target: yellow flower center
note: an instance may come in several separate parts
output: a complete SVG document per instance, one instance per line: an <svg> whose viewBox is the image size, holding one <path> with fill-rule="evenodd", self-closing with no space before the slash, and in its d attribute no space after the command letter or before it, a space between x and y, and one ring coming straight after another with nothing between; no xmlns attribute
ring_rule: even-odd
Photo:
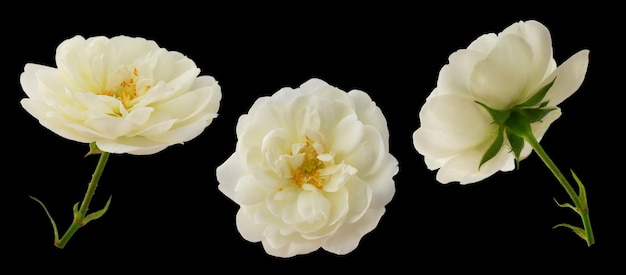
<svg viewBox="0 0 626 275"><path fill-rule="evenodd" d="M138 74L137 70L138 69L134 68L131 75L128 79L121 81L118 86L116 86L112 89L105 90L102 94L113 97L119 100L127 110L128 109L133 106L131 102L140 95L137 90ZM143 94L150 89L150 85L145 85L142 95Z"/></svg>
<svg viewBox="0 0 626 275"><path fill-rule="evenodd" d="M292 177L293 182L300 187L305 184L311 184L319 189L323 189L323 182L325 181L325 177L320 175L320 171L319 170L324 168L324 163L318 157L318 153L314 147L312 142L308 136L306 138L305 146L301 148L298 152L300 154L304 154L304 160L302 164L293 172Z"/></svg>

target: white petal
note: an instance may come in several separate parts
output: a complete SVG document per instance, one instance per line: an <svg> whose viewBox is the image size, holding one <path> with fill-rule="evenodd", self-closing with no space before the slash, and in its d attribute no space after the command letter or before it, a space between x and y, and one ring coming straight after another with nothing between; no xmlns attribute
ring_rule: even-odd
<svg viewBox="0 0 626 275"><path fill-rule="evenodd" d="M338 255L344 255L354 250L358 245L362 237L373 230L378 224L385 211L384 207L381 209L371 209L365 213L363 217L356 222L351 224L344 224L328 241L323 244L323 249Z"/></svg>
<svg viewBox="0 0 626 275"><path fill-rule="evenodd" d="M509 35L513 35L521 37L529 45L532 50L532 64L530 68L531 76L529 80L529 85L533 85L542 81L546 74L552 71L554 69L551 65L554 61L552 57L553 52L551 36L548 29L542 24L534 20L527 21L520 21L511 25L502 31L501 36Z"/></svg>
<svg viewBox="0 0 626 275"><path fill-rule="evenodd" d="M262 233L264 229L264 225L255 224L250 216L246 212L243 208L237 212L236 217L236 223L237 229L243 238L251 242L257 242L262 241L263 237Z"/></svg>
<svg viewBox="0 0 626 275"><path fill-rule="evenodd" d="M328 219L331 206L330 202L319 192L314 190L313 191L301 192L297 200L297 206L298 212L301 216L304 222L309 223L313 223L321 219L327 220Z"/></svg>
<svg viewBox="0 0 626 275"><path fill-rule="evenodd" d="M329 150L335 153L338 159L342 159L344 158L358 148L358 145L362 142L365 130L363 124L358 119L356 115L352 114L344 117L336 123L336 125L332 133L329 138Z"/></svg>
<svg viewBox="0 0 626 275"><path fill-rule="evenodd" d="M477 63L471 75L470 84L470 88L475 99L495 109L507 109L520 102L526 95L528 83L532 76L532 71L529 70L532 64L533 54L532 50L525 40L517 36L504 36L499 38L496 45L489 54L487 58Z"/></svg>
<svg viewBox="0 0 626 275"><path fill-rule="evenodd" d="M358 170L351 166L346 164L341 163L332 167L334 171L328 175L328 179L324 184L323 190L326 192L335 192L340 189L348 182L352 175L357 174ZM319 172L323 175L326 175L326 169L323 169Z"/></svg>
<svg viewBox="0 0 626 275"><path fill-rule="evenodd" d="M581 85L584 79L587 70L589 59L589 50L581 50L562 64L549 76L546 79L539 87L542 87L557 77L555 81L543 100L548 100L550 106L556 106L574 93Z"/></svg>
<svg viewBox="0 0 626 275"><path fill-rule="evenodd" d="M22 88L29 98L36 99L41 99L39 88L39 81L37 75L40 74L40 71L49 71L50 74L56 74L55 69L50 67L31 63L27 63L24 68L24 72L20 76L20 83ZM59 78L51 78L56 80Z"/></svg>
<svg viewBox="0 0 626 275"><path fill-rule="evenodd" d="M413 133L413 142L416 149L421 154L430 158L441 159L449 158L465 150L469 150L484 143L492 141L495 137L495 133L496 129L492 122L493 120L483 108L470 99L452 94L447 94L433 97L426 102L420 111L421 126Z"/></svg>
<svg viewBox="0 0 626 275"><path fill-rule="evenodd" d="M455 156L444 164L438 171L436 178L440 183L458 182L461 184L466 184L478 182L494 174L502 169L509 168L512 163L511 155L505 147L502 147L499 153L490 160L479 167L480 161L487 149L487 146L483 146L475 149L476 150L467 150Z"/></svg>
<svg viewBox="0 0 626 275"><path fill-rule="evenodd" d="M235 201L235 195L236 197L235 189L237 184L241 177L245 176L245 167L242 167L236 154L232 154L226 161L216 168L216 176L218 183L218 189L225 195L232 200Z"/></svg>
<svg viewBox="0 0 626 275"><path fill-rule="evenodd" d="M234 201L242 205L252 205L260 203L264 201L266 197L266 193L256 181L257 180L250 176L243 176L239 178L236 184L235 190L236 192Z"/></svg>
<svg viewBox="0 0 626 275"><path fill-rule="evenodd" d="M311 104L308 97L302 96L298 96L287 106L281 116L282 124L287 128L295 135L293 138L302 137L308 130L312 130L316 131L320 129L320 124L321 120L316 106Z"/></svg>
<svg viewBox="0 0 626 275"><path fill-rule="evenodd" d="M364 135L357 149L353 150L352 154L344 157L343 161L358 171L359 176L365 177L371 174L376 173L386 158L388 152L385 149L382 138L375 128L371 126L364 126ZM342 161L339 157L337 160Z"/></svg>
<svg viewBox="0 0 626 275"><path fill-rule="evenodd" d="M388 204L392 199L395 193L395 183L393 178L399 171L398 161L390 154L388 154L386 160L383 161L383 164L377 172L365 177L358 176L359 180L365 181L369 185L372 190L372 196L370 204L370 207L375 208L381 208Z"/></svg>
<svg viewBox="0 0 626 275"><path fill-rule="evenodd" d="M470 96L471 89L470 86L470 78L475 65L480 61L485 59L487 55L486 53L470 50L459 50L451 54L449 58L449 64L443 66L438 75L436 91L430 94L440 93L442 94L453 93L465 96Z"/></svg>
<svg viewBox="0 0 626 275"><path fill-rule="evenodd" d="M95 118L89 119L84 122L85 126L90 128L97 132L106 133L109 137L116 138L125 135L135 128L133 124L123 118L118 117L106 116L102 116Z"/></svg>
<svg viewBox="0 0 626 275"><path fill-rule="evenodd" d="M332 206L329 213L328 222L327 220L328 225L333 225L338 222L342 222L345 221L346 216L349 210L350 210L349 201L350 194L347 188L341 188L335 192L327 193L325 194L326 198L330 201Z"/></svg>
<svg viewBox="0 0 626 275"><path fill-rule="evenodd" d="M362 122L363 124L370 125L376 128L381 135L385 144L385 148L389 149L389 132L388 128L387 121L381 110L371 98L368 94L362 91L358 90L352 90L347 94L352 98L354 102L354 110L358 117L358 120Z"/></svg>
<svg viewBox="0 0 626 275"><path fill-rule="evenodd" d="M348 188L349 196L349 212L347 216L348 220L346 221L349 223L353 223L362 218L366 211L369 209L373 194L371 189L367 182L355 178L347 184L345 188Z"/></svg>
<svg viewBox="0 0 626 275"><path fill-rule="evenodd" d="M135 137L136 138L127 138L121 137L113 141L107 140L97 140L96 142L98 147L103 151L114 153L126 153L136 155L148 155L156 153L161 151L165 149L168 145L152 141L148 139Z"/></svg>

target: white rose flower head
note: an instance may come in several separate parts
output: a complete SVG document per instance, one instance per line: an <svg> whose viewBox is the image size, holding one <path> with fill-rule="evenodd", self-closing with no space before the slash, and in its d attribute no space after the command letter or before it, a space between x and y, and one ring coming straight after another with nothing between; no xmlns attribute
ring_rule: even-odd
<svg viewBox="0 0 626 275"><path fill-rule="evenodd" d="M386 120L379 108L365 92L359 90L343 91L313 77L298 88L283 88L272 95L257 99L248 112L239 118L236 128L237 141L235 152L221 165L216 169L219 190L240 206L236 218L236 225L242 237L251 242L261 242L266 253L279 257L290 257L315 251L320 248L339 255L347 254L355 249L363 236L375 228L385 212L385 208L395 194L394 177L398 171L398 162L389 152L389 134Z"/></svg>
<svg viewBox="0 0 626 275"><path fill-rule="evenodd" d="M171 145L183 143L196 137L216 118L222 94L220 87L213 77L205 75L199 76L200 70L191 59L178 52L160 48L154 41L126 36L117 36L110 38L99 36L85 39L81 36L75 36L62 42L57 48L55 59L58 68L30 63L26 64L19 81L28 97L21 100L23 108L51 131L67 139L84 143L95 143L100 150L111 153L124 153L140 155L154 154Z"/></svg>
<svg viewBox="0 0 626 275"><path fill-rule="evenodd" d="M480 36L465 49L456 51L449 56L449 63L443 66L439 74L436 87L427 98L419 113L420 125L413 135L415 149L424 156L426 166L432 170L438 170L436 178L441 183L458 182L462 184L473 183L484 179L499 171L509 171L515 168L517 161L525 159L532 151L532 147L506 133L499 133L499 126L488 109L504 111L528 108L534 112L541 112L540 119L532 120L531 129L537 140L541 139L549 127L561 114L558 104L573 94L581 85L585 76L588 64L589 50L581 50L557 67L553 54L551 35L546 27L537 21L518 21L497 34L491 33ZM502 142L502 146L491 152L487 161L483 163L486 152L497 142ZM519 141L522 146L511 144L510 139ZM512 148L522 148L516 157Z"/></svg>

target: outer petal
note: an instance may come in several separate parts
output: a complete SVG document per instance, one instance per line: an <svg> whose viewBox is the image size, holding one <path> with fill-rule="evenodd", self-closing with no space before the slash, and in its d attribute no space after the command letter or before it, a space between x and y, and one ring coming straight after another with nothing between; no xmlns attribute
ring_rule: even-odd
<svg viewBox="0 0 626 275"><path fill-rule="evenodd" d="M358 245L362 237L376 227L385 212L385 208L379 208L377 209L371 209L367 211L363 217L356 222L351 224L346 224L339 230L323 245L323 248L328 251L340 255L344 255L354 250Z"/></svg>
<svg viewBox="0 0 626 275"><path fill-rule="evenodd" d="M541 23L535 20L528 20L515 23L503 30L500 35L502 36L511 35L520 36L529 45L533 52L531 62L529 83L533 84L542 81L544 76L552 71L551 63L554 62L552 58L553 53L551 36L548 29Z"/></svg>
<svg viewBox="0 0 626 275"><path fill-rule="evenodd" d="M221 165L216 168L216 177L219 183L218 188L222 193L232 200L235 200L236 193L235 190L237 183L245 174L244 167L240 166L239 160L236 154L233 154Z"/></svg>
<svg viewBox="0 0 626 275"><path fill-rule="evenodd" d="M487 58L475 64L470 80L470 87L473 97L477 100L495 109L507 109L518 103L519 98L524 98L526 94L526 86L533 72L527 68L531 67L533 56L532 48L522 38L515 36L505 36L499 38L496 45L489 54Z"/></svg>
<svg viewBox="0 0 626 275"><path fill-rule="evenodd" d="M473 150L477 147L486 144L488 145L495 137L495 129L490 116L477 104L470 99L452 94L433 97L425 103L420 112L421 127L416 130L413 135L413 142L416 149L427 158L446 160L456 155L468 150ZM433 167L430 169L435 169L440 167Z"/></svg>
<svg viewBox="0 0 626 275"><path fill-rule="evenodd" d="M574 93L581 85L584 79L587 70L589 59L589 50L581 50L562 64L538 86L542 87L554 79L555 81L544 99L549 101L549 105L556 106Z"/></svg>

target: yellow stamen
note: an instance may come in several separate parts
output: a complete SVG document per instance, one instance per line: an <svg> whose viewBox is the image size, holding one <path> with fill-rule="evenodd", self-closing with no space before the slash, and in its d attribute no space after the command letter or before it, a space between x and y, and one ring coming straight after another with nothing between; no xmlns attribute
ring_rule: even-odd
<svg viewBox="0 0 626 275"><path fill-rule="evenodd" d="M325 180L325 177L321 176L319 170L324 168L324 163L317 158L318 154L314 147L312 146L312 142L310 138L306 136L305 146L301 148L298 152L300 154L304 154L304 160L300 167L299 167L293 172L292 179L294 183L300 187L305 184L310 184L316 187L321 190L323 188L323 184Z"/></svg>
<svg viewBox="0 0 626 275"><path fill-rule="evenodd" d="M138 72L136 68L134 68L131 77L127 80L122 81L119 85L110 90L106 90L101 94L113 97L119 100L126 109L129 109L132 105L131 101L132 101L139 96L137 92L137 84ZM150 85L146 85L145 90L150 89Z"/></svg>

